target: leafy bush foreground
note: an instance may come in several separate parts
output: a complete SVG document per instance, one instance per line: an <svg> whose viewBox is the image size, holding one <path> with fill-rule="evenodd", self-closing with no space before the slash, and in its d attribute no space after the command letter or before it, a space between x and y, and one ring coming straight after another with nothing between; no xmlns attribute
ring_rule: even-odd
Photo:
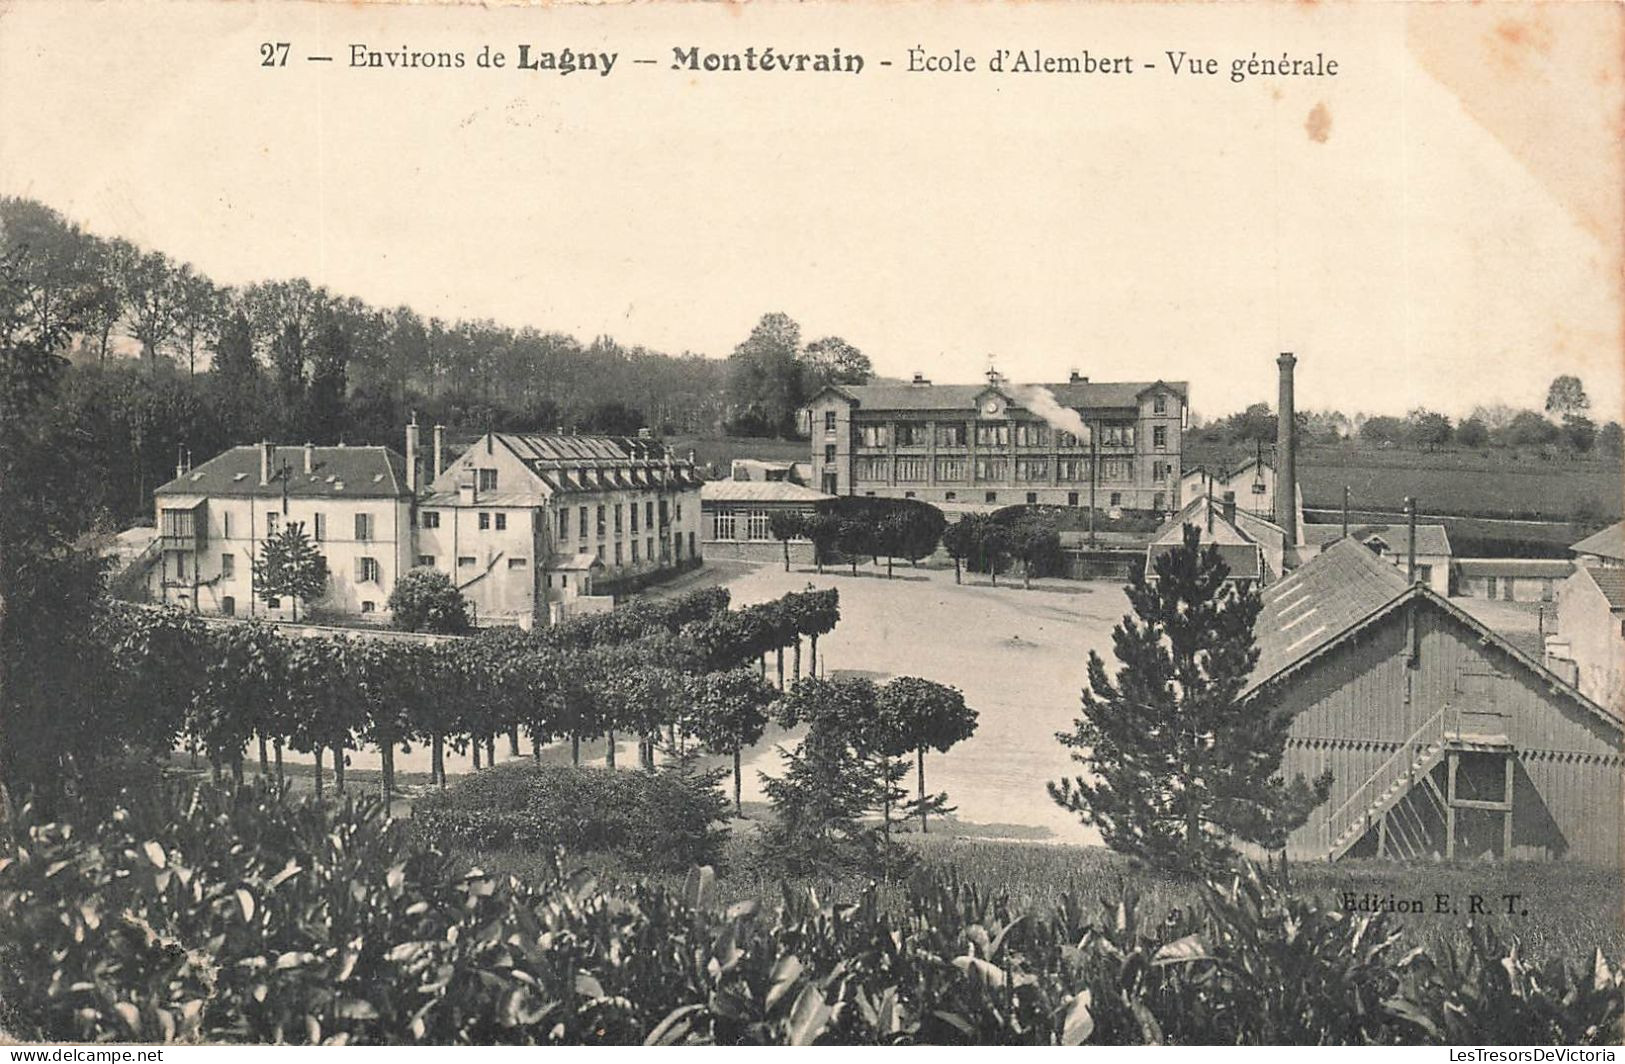
<svg viewBox="0 0 1625 1064"><path fill-rule="evenodd" d="M1140 921L1133 891L1090 904L1069 895L1045 914L1024 914L982 889L940 877L915 879L900 909L882 907L872 889L852 904L833 905L787 887L777 906L715 906L710 871L695 870L682 891L641 884L606 887L578 873L531 885L458 866L437 850L417 846L370 796L331 806L291 798L264 784L233 791L173 785L91 827L20 822L0 864L0 1025L19 1039L364 1043L1368 1043L1618 1043L1624 979L1597 954L1582 970L1529 966L1514 947L1477 928L1460 952L1413 949L1383 916L1355 916L1317 906L1256 869L1204 889L1201 909L1148 926Z"/></svg>

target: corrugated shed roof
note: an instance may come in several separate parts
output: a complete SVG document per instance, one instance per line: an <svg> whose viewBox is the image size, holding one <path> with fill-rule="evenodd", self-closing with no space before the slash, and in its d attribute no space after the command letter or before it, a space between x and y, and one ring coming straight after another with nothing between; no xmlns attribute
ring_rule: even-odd
<svg viewBox="0 0 1625 1064"><path fill-rule="evenodd" d="M1593 534L1572 545L1570 549L1576 553L1589 554L1618 559L1625 559L1625 522L1620 522Z"/></svg>
<svg viewBox="0 0 1625 1064"><path fill-rule="evenodd" d="M1625 610L1625 569L1611 568L1580 567L1586 573L1604 595L1613 610Z"/></svg>
<svg viewBox="0 0 1625 1064"><path fill-rule="evenodd" d="M1372 539L1379 539L1386 544L1389 552L1403 555L1408 549L1408 527L1403 524L1350 524L1349 535L1360 542L1369 544ZM1452 553L1445 525L1437 524L1419 524L1417 526L1417 554L1422 555L1447 556ZM1342 524L1318 524L1306 523L1300 526L1305 545L1327 545L1342 538Z"/></svg>
<svg viewBox="0 0 1625 1064"><path fill-rule="evenodd" d="M1575 570L1574 561L1562 559L1495 558L1491 559L1457 559L1454 563L1459 574L1465 576L1521 577L1559 579L1566 578Z"/></svg>
<svg viewBox="0 0 1625 1064"><path fill-rule="evenodd" d="M400 498L407 497L405 458L387 447L373 446L314 447L312 473L304 472L305 452L304 446L274 446L269 483L260 484L260 446L252 445L232 448L155 490L157 495L184 495L281 497L285 488L289 498Z"/></svg>
<svg viewBox="0 0 1625 1064"><path fill-rule="evenodd" d="M1034 386L1010 383L957 385L901 384L847 385L831 387L856 401L860 408L874 410L907 410L974 409L978 398L989 390L996 390L1017 407L1023 407L1021 391ZM1183 399L1188 394L1188 382L1152 382L1061 383L1035 385L1049 390L1060 405L1080 409L1120 409L1137 407L1139 396L1152 388L1163 386Z"/></svg>
<svg viewBox="0 0 1625 1064"><path fill-rule="evenodd" d="M814 503L833 498L833 496L787 481L750 481L721 480L707 482L701 486L701 502L739 502Z"/></svg>
<svg viewBox="0 0 1625 1064"><path fill-rule="evenodd" d="M1264 589L1262 610L1254 628L1260 655L1248 690L1252 689L1330 642L1407 591L1409 586L1403 575L1364 546L1352 540L1340 540L1278 582Z"/></svg>

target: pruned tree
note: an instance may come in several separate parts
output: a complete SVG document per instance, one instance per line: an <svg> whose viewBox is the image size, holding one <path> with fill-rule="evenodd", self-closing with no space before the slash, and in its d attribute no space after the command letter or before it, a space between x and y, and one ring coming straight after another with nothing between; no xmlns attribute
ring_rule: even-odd
<svg viewBox="0 0 1625 1064"><path fill-rule="evenodd" d="M927 795L924 758L928 748L944 753L973 734L978 722L978 712L966 705L963 694L955 688L915 677L902 676L891 679L879 689L876 706L878 718L884 730L884 749L891 756L900 757L913 752L916 761L917 793L907 815L919 817L922 833L928 831L928 815L951 813L946 794Z"/></svg>
<svg viewBox="0 0 1625 1064"><path fill-rule="evenodd" d="M841 520L830 513L816 512L804 518L803 533L813 546L815 566L818 573L822 574L824 565L836 549L840 538Z"/></svg>
<svg viewBox="0 0 1625 1064"><path fill-rule="evenodd" d="M428 565L408 570L397 579L387 602L387 607L391 612L393 626L401 630L453 634L461 634L472 628L467 601L446 573Z"/></svg>
<svg viewBox="0 0 1625 1064"><path fill-rule="evenodd" d="M1183 543L1156 559L1154 583L1137 574L1126 591L1134 610L1113 631L1114 652L1120 667L1111 678L1099 653L1090 652L1082 712L1071 731L1057 734L1085 773L1048 785L1052 799L1098 829L1109 846L1159 868L1191 874L1210 873L1230 863L1235 838L1277 849L1329 794L1330 775L1308 784L1301 776L1287 782L1280 774L1290 720L1240 699L1258 657L1253 630L1262 603L1257 591L1228 583L1229 570L1215 545L1202 546L1198 527L1186 525Z"/></svg>
<svg viewBox="0 0 1625 1064"><path fill-rule="evenodd" d="M804 536L805 531L806 515L797 510L775 510L769 516L769 527L771 535L782 543L785 572L790 572L790 542Z"/></svg>
<svg viewBox="0 0 1625 1064"><path fill-rule="evenodd" d="M692 679L690 689L694 716L692 724L693 732L706 747L716 753L730 755L733 762L735 815L742 815L742 750L760 740L768 722L767 707L773 703L776 691L747 669L734 669L723 672L708 673Z"/></svg>

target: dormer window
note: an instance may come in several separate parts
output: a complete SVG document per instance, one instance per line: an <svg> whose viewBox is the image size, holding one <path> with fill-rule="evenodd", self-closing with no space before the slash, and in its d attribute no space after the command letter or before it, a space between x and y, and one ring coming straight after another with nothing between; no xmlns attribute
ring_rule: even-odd
<svg viewBox="0 0 1625 1064"><path fill-rule="evenodd" d="M1159 392L1153 397L1153 413L1158 414L1166 414L1167 406L1166 394Z"/></svg>
<svg viewBox="0 0 1625 1064"><path fill-rule="evenodd" d="M493 492L497 490L498 480L498 469L482 467L477 469L477 489L482 492Z"/></svg>

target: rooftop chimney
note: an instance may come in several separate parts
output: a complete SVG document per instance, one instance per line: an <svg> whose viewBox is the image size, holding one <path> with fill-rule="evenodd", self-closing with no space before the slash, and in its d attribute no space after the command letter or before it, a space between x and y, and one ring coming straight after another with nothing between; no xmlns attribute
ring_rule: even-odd
<svg viewBox="0 0 1625 1064"><path fill-rule="evenodd" d="M433 450L432 459L433 479L438 478L444 468L443 458L444 454L444 425L435 424L432 431L432 444Z"/></svg>
<svg viewBox="0 0 1625 1064"><path fill-rule="evenodd" d="M930 380L925 377L922 372L916 371L913 375L911 383L916 386L926 386L931 384Z"/></svg>
<svg viewBox="0 0 1625 1064"><path fill-rule="evenodd" d="M415 494L418 487L418 471L420 440L420 432L414 413L406 429L406 474L408 491Z"/></svg>
<svg viewBox="0 0 1625 1064"><path fill-rule="evenodd" d="M271 442L262 440L260 447L260 485L269 485L271 478L275 447Z"/></svg>
<svg viewBox="0 0 1625 1064"><path fill-rule="evenodd" d="M175 475L177 479L184 476L188 471L186 466L183 446L178 444L177 447L177 462Z"/></svg>
<svg viewBox="0 0 1625 1064"><path fill-rule="evenodd" d="M1296 495L1295 459L1296 455L1294 377L1295 357L1290 353L1283 353L1278 357L1279 379L1277 461L1275 493L1275 523L1285 531L1285 543L1289 548L1299 543L1295 501Z"/></svg>
<svg viewBox="0 0 1625 1064"><path fill-rule="evenodd" d="M315 458L315 448L313 443L307 441L303 448L303 470L305 474L310 474L314 472Z"/></svg>
<svg viewBox="0 0 1625 1064"><path fill-rule="evenodd" d="M1079 373L1076 368L1069 370L1069 384L1086 384L1090 381L1088 377Z"/></svg>

